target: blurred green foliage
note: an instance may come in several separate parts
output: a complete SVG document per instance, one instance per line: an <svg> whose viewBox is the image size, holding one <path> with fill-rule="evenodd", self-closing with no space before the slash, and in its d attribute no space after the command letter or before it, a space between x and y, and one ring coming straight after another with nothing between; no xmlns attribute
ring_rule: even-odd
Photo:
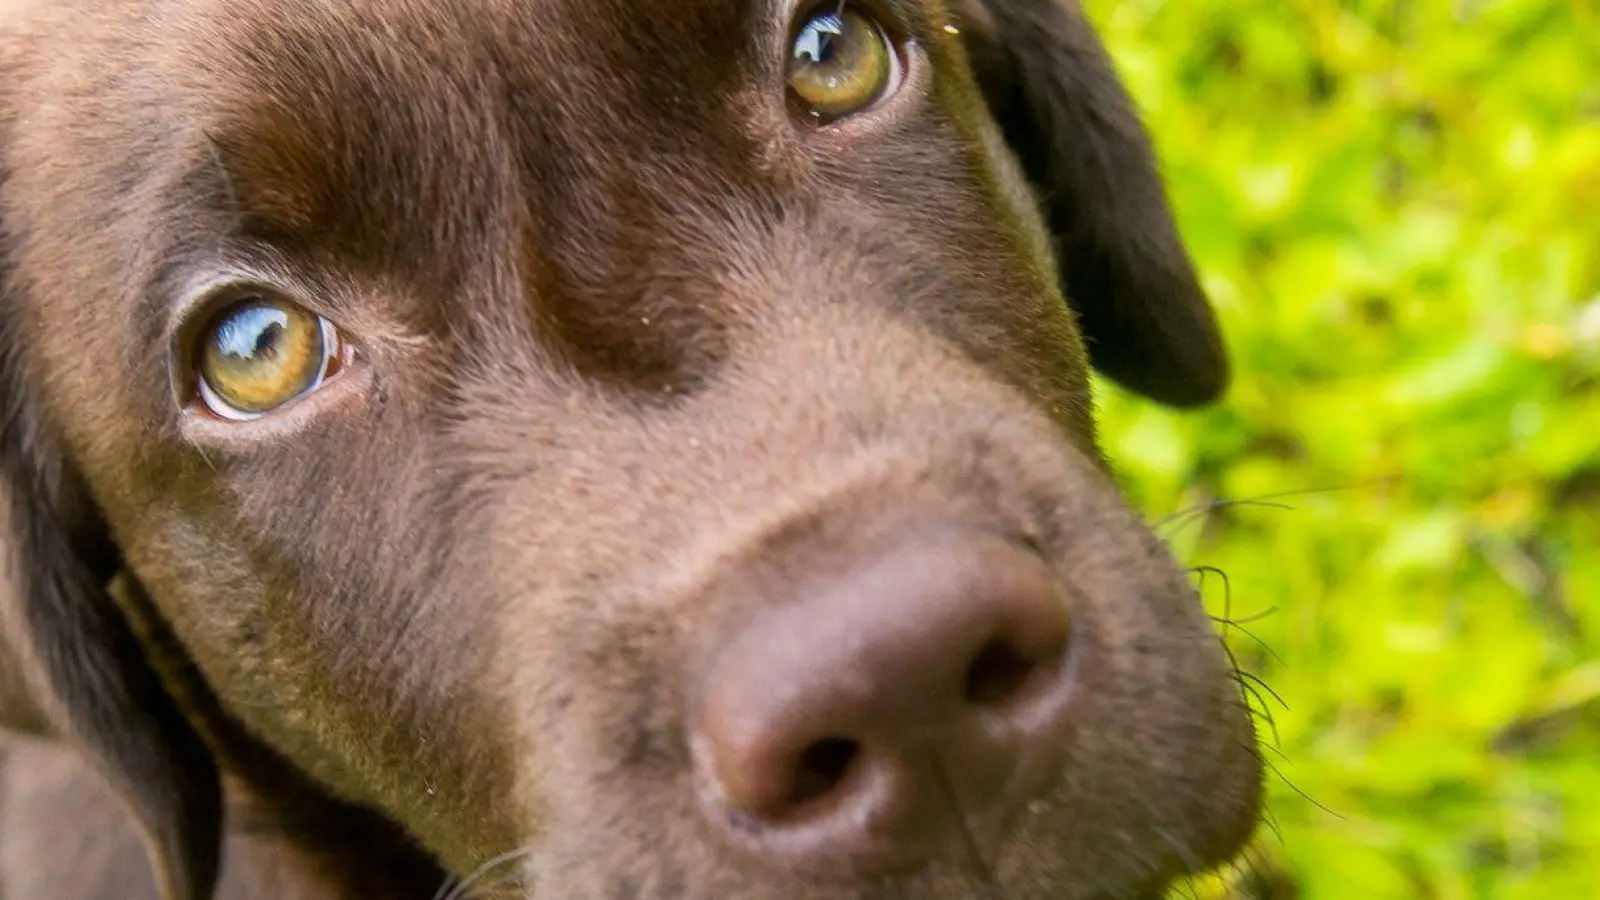
<svg viewBox="0 0 1600 900"><path fill-rule="evenodd" d="M1237 372L1224 404L1197 414L1174 414L1106 388L1101 401L1109 450L1140 507L1153 517L1193 510L1162 527L1183 559L1226 572L1202 584L1212 611L1243 623L1228 638L1243 667L1263 680L1256 699L1273 764L1271 822L1245 864L1198 892L1240 897L1367 898L1600 898L1600 15L1591 0L1086 0L1153 132L1182 228L1223 317Z"/></svg>

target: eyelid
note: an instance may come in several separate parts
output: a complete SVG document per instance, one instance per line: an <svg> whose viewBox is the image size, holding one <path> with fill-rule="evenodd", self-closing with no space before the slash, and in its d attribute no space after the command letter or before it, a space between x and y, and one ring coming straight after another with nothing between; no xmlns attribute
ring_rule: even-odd
<svg viewBox="0 0 1600 900"><path fill-rule="evenodd" d="M214 306L220 297L235 287L241 289L235 293L245 293L251 285L296 298L313 296L285 267L234 263L200 270L183 283L169 309L166 331L169 343L185 329L191 327L200 316Z"/></svg>
<svg viewBox="0 0 1600 900"><path fill-rule="evenodd" d="M824 127L807 127L807 140L817 142L817 146L839 145L863 134L892 126L929 98L929 60L914 25L920 23L900 0L797 0L789 5L791 17L783 30L785 49L777 58L784 77L784 97L789 97L786 73L788 53L795 36L811 16L834 7L851 6L868 18L889 43L895 69L894 87L861 110L827 121Z"/></svg>
<svg viewBox="0 0 1600 900"><path fill-rule="evenodd" d="M876 23L892 41L898 44L915 41L918 29L914 18L920 11L899 0L792 0L787 6L787 18L783 26L785 42L791 40L798 27L809 18L824 12L842 12L849 7Z"/></svg>
<svg viewBox="0 0 1600 900"><path fill-rule="evenodd" d="M186 443L206 448L207 453L226 453L268 441L290 438L323 419L329 411L373 394L376 370L367 363L363 345L326 310L328 293L293 277L261 277L275 274L261 268L231 267L195 277L172 307L172 331L168 361L176 431ZM246 419L223 418L210 409L202 409L196 383L200 376L196 356L199 342L215 314L248 295L253 286L296 304L321 319L325 326L338 332L342 356L337 379L301 395L270 413ZM389 340L404 340L402 335L384 335Z"/></svg>
<svg viewBox="0 0 1600 900"><path fill-rule="evenodd" d="M351 348L338 327L325 317L317 315L317 326L321 334L323 357L319 362L317 377L295 396L274 409L261 412L250 412L235 407L209 386L203 374L192 372L189 378L198 394L197 398L207 409L209 413L224 421L239 423L259 421L276 414L282 409L299 402L317 391L342 368L348 365Z"/></svg>
<svg viewBox="0 0 1600 900"><path fill-rule="evenodd" d="M180 406L186 405L192 393L195 343L211 314L247 294L254 288L291 299L313 313L331 320L322 304L315 302L320 294L288 271L286 266L232 263L199 270L190 278L184 281L168 311L165 334L169 388L173 402Z"/></svg>
<svg viewBox="0 0 1600 900"><path fill-rule="evenodd" d="M188 443L206 448L207 454L222 453L258 446L262 442L291 438L325 419L327 412L355 402L373 392L374 375L371 366L353 365L342 374L337 383L331 383L266 416L246 421L230 421L193 408L192 404L183 406L177 424L179 435Z"/></svg>

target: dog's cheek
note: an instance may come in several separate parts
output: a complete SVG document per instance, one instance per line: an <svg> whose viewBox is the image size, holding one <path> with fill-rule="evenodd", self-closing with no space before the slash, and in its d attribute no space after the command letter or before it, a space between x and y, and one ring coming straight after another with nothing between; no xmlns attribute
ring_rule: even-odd
<svg viewBox="0 0 1600 900"><path fill-rule="evenodd" d="M375 807L417 834L432 851L469 867L505 848L513 836L493 800L494 785L507 782L503 729L482 700L482 660L489 633L468 576L450 572L439 546L453 525L440 506L411 511L406 490L396 490L393 505L371 497L371 518L353 515L346 530L307 529L293 546L262 544L272 534L212 507L156 505L128 544L128 558L156 609L198 669L223 714L338 798ZM404 466L386 470L400 481Z"/></svg>
<svg viewBox="0 0 1600 900"><path fill-rule="evenodd" d="M900 124L892 137L847 148L826 167L824 195L840 201L829 212L841 222L817 233L818 244L826 249L828 235L843 232L864 264L911 287L904 297L882 298L900 302L903 322L930 331L966 350L977 363L1034 399L1084 452L1098 457L1089 385L1088 355L1073 310L1060 290L1051 243L1032 191L1001 135L966 82L941 70L940 83L925 114ZM882 235L891 235L892 246L884 248Z"/></svg>
<svg viewBox="0 0 1600 900"><path fill-rule="evenodd" d="M246 555L221 542L201 537L199 528L181 518L152 516L148 532L127 544L126 557L130 572L137 580L141 602L134 611L146 633L161 635L179 665L191 662L200 684L191 686L221 707L215 711L202 704L190 711L204 718L216 712L243 725L250 733L269 738L275 749L293 758L310 760L311 774L321 782L349 789L353 782L347 762L324 747L315 686L324 680L309 650L316 644L296 617L272 614L281 604Z"/></svg>
<svg viewBox="0 0 1600 900"><path fill-rule="evenodd" d="M1084 684L1088 705L1074 758L1078 769L1096 776L1092 782L1071 775L1051 813L1049 832L1083 828L1083 810L1099 807L1095 830L1120 835L1125 842L1106 862L1143 862L1174 875L1198 864L1217 864L1231 855L1254 827L1260 799L1262 769L1252 723L1221 643L1192 586L1164 546L1118 498L1074 539L1079 543L1066 576L1082 599L1105 664L1097 683ZM1092 846L1099 838L1085 834L1086 845ZM1108 822L1122 822L1121 828L1105 829Z"/></svg>

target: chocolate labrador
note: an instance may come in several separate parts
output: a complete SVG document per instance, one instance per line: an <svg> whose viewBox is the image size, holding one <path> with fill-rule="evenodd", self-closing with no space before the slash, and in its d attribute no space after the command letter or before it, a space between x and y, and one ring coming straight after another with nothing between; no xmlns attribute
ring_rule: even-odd
<svg viewBox="0 0 1600 900"><path fill-rule="evenodd" d="M0 722L14 732L0 802L0 894L4 900L330 898L1141 900L1238 852L1259 817L1262 766L1238 682L1186 575L1120 496L1095 440L1089 369L1174 407L1211 402L1229 380L1218 329L1174 225L1144 130L1081 10L1053 0L0 0Z"/></svg>

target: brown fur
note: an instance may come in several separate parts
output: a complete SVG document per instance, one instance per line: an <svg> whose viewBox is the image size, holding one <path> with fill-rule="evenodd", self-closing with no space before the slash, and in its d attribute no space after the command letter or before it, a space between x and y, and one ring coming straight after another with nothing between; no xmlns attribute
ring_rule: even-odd
<svg viewBox="0 0 1600 900"><path fill-rule="evenodd" d="M1220 339L1171 219L1143 132L1081 12L1052 0L885 0L872 6L916 41L907 87L881 108L825 132L795 127L784 101L782 56L793 9L775 0L69 0L0 2L0 725L36 735L0 764L0 899L192 899L216 897L411 900L515 847L529 851L484 895L568 898L1114 898L1155 896L1171 877L1230 857L1255 825L1260 773L1250 725L1208 622L1172 558L1119 499L1094 440L1088 365L1163 403L1209 402L1228 380ZM956 520L1024 535L1072 589L1074 631L1087 637L1063 767L978 861L952 848L902 872L788 871L719 839L696 806L688 734L706 660L777 598L721 588L750 571L777 585L838 565L842 554L923 522ZM278 284L353 335L363 360L335 386L251 428L228 427L182 409L183 305L199 277L244 271Z"/></svg>

